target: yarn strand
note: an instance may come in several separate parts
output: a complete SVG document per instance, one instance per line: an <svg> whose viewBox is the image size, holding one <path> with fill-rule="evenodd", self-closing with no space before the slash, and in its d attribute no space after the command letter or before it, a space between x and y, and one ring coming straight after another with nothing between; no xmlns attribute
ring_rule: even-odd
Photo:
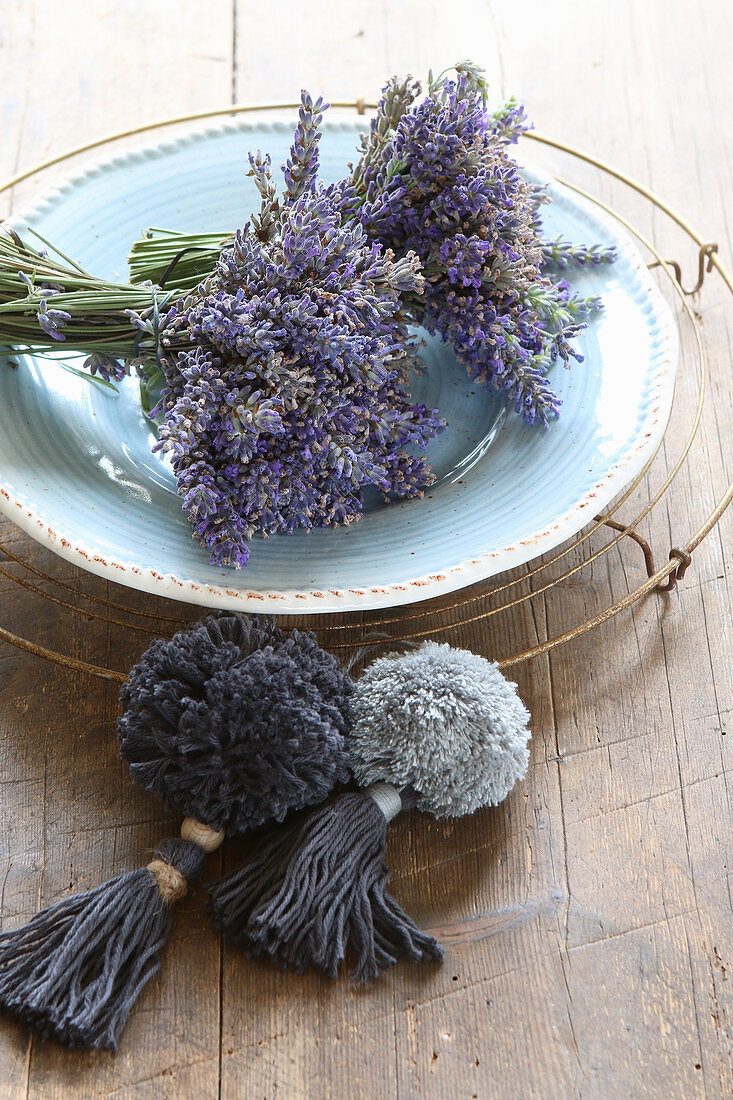
<svg viewBox="0 0 733 1100"><path fill-rule="evenodd" d="M228 940L241 944L249 955L267 954L301 972L311 964L334 979L348 954L352 961L350 976L358 981L375 977L402 956L415 961L441 961L443 950L432 937L420 931L385 890L389 875L384 859L387 820L379 803L365 793L346 793L300 820L276 831L250 857L236 873L209 886L209 912L214 924Z"/></svg>
<svg viewBox="0 0 733 1100"><path fill-rule="evenodd" d="M118 1036L142 988L160 968L159 953L168 939L171 923L171 908L154 874L146 867L119 875L87 893L64 898L34 916L25 927L0 934L0 1008L72 1048L87 1047L116 1050ZM155 858L191 882L203 869L204 851L192 842L170 839L159 846Z"/></svg>

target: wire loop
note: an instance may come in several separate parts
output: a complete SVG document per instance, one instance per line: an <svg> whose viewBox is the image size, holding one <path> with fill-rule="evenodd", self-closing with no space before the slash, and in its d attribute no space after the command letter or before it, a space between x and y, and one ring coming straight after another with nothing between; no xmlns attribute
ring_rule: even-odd
<svg viewBox="0 0 733 1100"><path fill-rule="evenodd" d="M684 549L676 548L672 548L669 553L669 557L670 561L677 561L678 564L673 568L665 582L658 585L658 590L663 593L668 593L674 590L678 582L682 580L691 562L691 554Z"/></svg>

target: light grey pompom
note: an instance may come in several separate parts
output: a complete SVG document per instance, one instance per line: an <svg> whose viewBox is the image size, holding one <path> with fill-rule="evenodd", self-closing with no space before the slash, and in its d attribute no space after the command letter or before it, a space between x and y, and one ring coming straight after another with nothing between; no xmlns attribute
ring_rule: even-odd
<svg viewBox="0 0 733 1100"><path fill-rule="evenodd" d="M375 660L357 680L351 702L352 726L349 744L353 774L361 785L384 781L400 788L411 784L419 793L418 807L440 817L463 815L503 800L518 779L525 775L528 762L529 716L516 691L516 685L507 681L496 665L471 652L427 641L418 648L403 655L392 654Z"/></svg>

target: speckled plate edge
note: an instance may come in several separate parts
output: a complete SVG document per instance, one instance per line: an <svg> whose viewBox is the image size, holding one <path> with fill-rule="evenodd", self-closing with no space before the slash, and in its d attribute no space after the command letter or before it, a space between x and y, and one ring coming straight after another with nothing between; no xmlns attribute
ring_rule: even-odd
<svg viewBox="0 0 733 1100"><path fill-rule="evenodd" d="M671 412L679 350L678 332L672 312L649 273L636 246L615 222L582 198L572 195L573 203L603 225L635 273L652 309L652 321L659 344L649 376L650 393L647 414L638 424L623 456L558 519L515 543L460 562L440 572L401 582L351 589L255 591L205 583L168 573L162 573L98 553L79 543L73 534L56 530L35 506L30 508L5 488L0 471L0 511L14 521L18 527L61 557L94 574L154 595L207 607L288 614L302 614L373 610L418 602L449 593L514 568L553 549L577 534L639 474L656 450L664 434ZM167 155L181 148L222 134L261 130L283 131L290 128L290 122L254 119L204 127L168 141L131 150L108 159L98 159L45 192L32 206L12 215L3 224L17 227L29 224L62 201L67 194L85 180L127 165ZM323 123L324 131L355 131L364 127L357 121L336 121ZM525 167L537 176L551 177L528 163Z"/></svg>

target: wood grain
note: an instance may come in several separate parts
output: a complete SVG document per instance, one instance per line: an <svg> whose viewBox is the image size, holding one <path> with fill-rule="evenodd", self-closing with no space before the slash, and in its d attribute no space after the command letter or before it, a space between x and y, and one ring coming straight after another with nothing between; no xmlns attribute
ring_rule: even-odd
<svg viewBox="0 0 733 1100"><path fill-rule="evenodd" d="M303 1097L607 1098L729 1097L733 1091L733 943L731 798L733 685L730 547L733 519L730 513L699 549L680 591L646 601L604 627L514 671L535 725L527 781L497 810L447 825L413 813L391 827L388 852L397 897L419 921L441 935L449 953L442 969L401 967L367 988L280 973L219 945L202 916L200 895L182 903L160 976L144 991L115 1055L69 1054L0 1019L0 1097ZM539 129L618 165L666 196L731 257L731 223L726 200L733 191L732 6L662 3L480 0L324 3L307 7L285 0L270 9L245 0L52 2L8 0L0 7L0 178L85 139L163 116L238 101L292 98L304 84L333 98L373 97L391 71L423 72L469 55L486 65L496 94L519 94ZM115 753L116 689L5 648L0 651L0 906L3 929L22 923L41 905L135 865L177 824L128 782ZM710 279L696 301L712 362L705 420L689 466L642 528L660 558L687 539L733 472L731 305ZM627 592L644 574L637 548L623 548L512 613L458 628L439 605L422 624L445 627L447 640L489 655L521 649L587 618ZM69 614L0 578L2 623L81 658L126 668L146 644L147 636ZM529 147L526 152L618 203L683 264L687 286L697 273L694 250L649 207L599 175ZM628 517L650 499L682 446L696 392L688 332L676 410L658 465L621 514ZM0 537L29 561L90 593L144 608L146 600L76 571L2 523ZM18 205L30 189L22 188L7 201Z"/></svg>

